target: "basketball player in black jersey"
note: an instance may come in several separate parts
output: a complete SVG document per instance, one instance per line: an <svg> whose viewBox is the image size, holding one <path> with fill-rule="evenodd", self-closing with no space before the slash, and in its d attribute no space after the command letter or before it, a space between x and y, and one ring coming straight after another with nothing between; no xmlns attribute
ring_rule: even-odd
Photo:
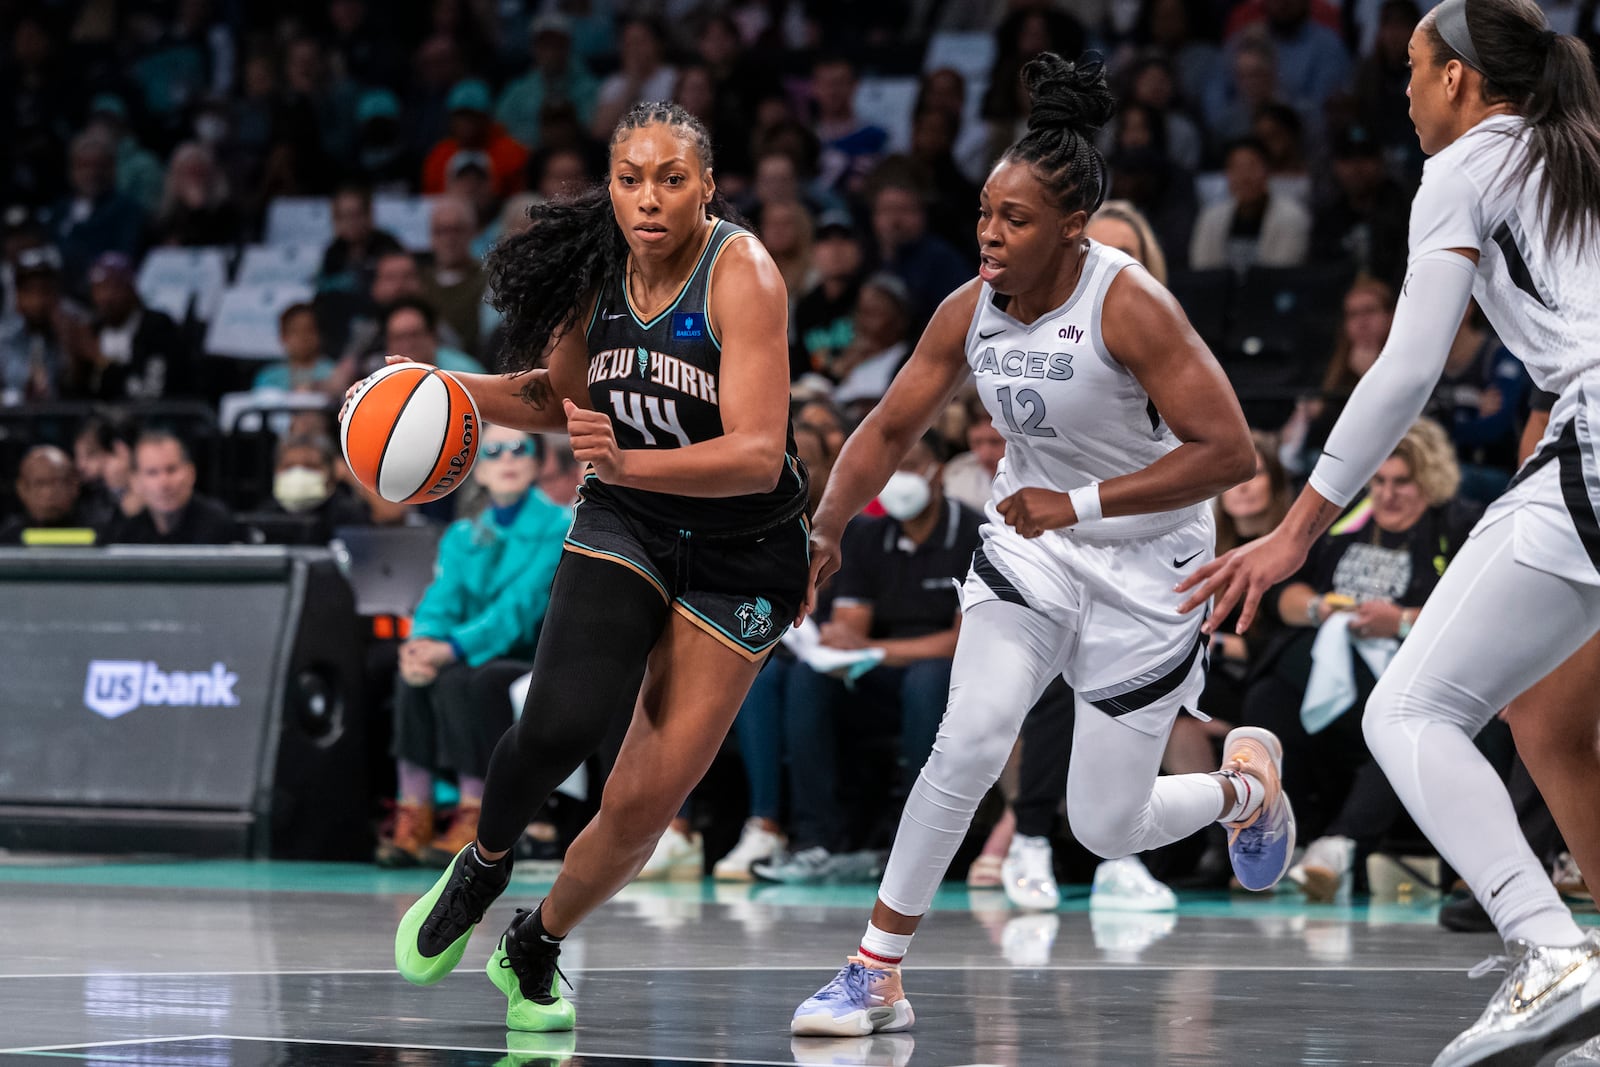
<svg viewBox="0 0 1600 1067"><path fill-rule="evenodd" d="M560 939L632 879L718 750L765 656L797 613L807 590L806 477L787 425L786 289L778 270L758 240L726 218L712 179L711 145L702 124L676 105L642 103L621 119L610 144L609 187L531 208L533 227L499 245L490 257L491 288L507 325L508 375L460 375L486 421L532 431L569 431L575 456L587 465L575 518L554 583L523 715L497 745L489 767L478 836L401 922L396 939L396 967L412 983L437 982L459 961L473 927L509 881L512 845L543 801L598 746L619 715L633 716L597 816L571 846L555 884L539 907L517 913L488 963L490 976L510 1000L506 1023L512 1030L570 1031L575 1014L559 988Z"/></svg>

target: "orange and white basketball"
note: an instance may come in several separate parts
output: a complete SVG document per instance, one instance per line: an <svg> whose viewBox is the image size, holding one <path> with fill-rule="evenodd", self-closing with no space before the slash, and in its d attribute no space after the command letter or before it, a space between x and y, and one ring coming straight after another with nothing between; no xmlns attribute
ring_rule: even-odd
<svg viewBox="0 0 1600 1067"><path fill-rule="evenodd" d="M476 405L467 390L449 373L423 363L391 363L366 379L349 402L341 428L341 443L348 466L361 484L392 503L417 504L441 498L462 484L476 459L481 430Z"/></svg>

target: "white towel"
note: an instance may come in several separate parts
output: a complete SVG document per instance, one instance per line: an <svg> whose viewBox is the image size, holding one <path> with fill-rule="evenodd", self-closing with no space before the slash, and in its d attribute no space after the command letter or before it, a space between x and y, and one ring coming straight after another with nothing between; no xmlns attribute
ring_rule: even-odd
<svg viewBox="0 0 1600 1067"><path fill-rule="evenodd" d="M1326 728L1355 703L1357 691L1354 675L1354 655L1359 654L1375 677L1381 676L1398 651L1399 642L1392 638L1356 638L1350 634L1351 612L1339 611L1330 615L1320 626L1312 651L1312 667L1301 709L1301 720L1308 733L1315 734Z"/></svg>
<svg viewBox="0 0 1600 1067"><path fill-rule="evenodd" d="M883 648L867 648L852 650L836 649L821 644L820 630L812 618L808 617L798 626L790 628L783 636L782 643L803 663L820 673L831 674L841 677L849 684L881 663L885 654Z"/></svg>

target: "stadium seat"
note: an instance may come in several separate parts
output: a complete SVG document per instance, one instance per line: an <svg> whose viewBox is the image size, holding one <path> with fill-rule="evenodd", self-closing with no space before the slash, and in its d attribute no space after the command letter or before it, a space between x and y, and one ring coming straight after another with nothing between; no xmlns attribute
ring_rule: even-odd
<svg viewBox="0 0 1600 1067"><path fill-rule="evenodd" d="M239 286L251 286L312 283L319 271L323 250L322 246L302 242L293 244L257 245L245 247L234 283Z"/></svg>
<svg viewBox="0 0 1600 1067"><path fill-rule="evenodd" d="M264 240L267 244L310 244L322 249L333 240L331 200L318 197L276 197L270 201L267 212Z"/></svg>
<svg viewBox="0 0 1600 1067"><path fill-rule="evenodd" d="M194 316L207 322L214 312L228 281L229 250L214 247L200 248L158 247L150 250L140 267L136 285L142 299L149 305L165 312L181 323L187 318L192 298ZM177 313L173 310L181 306L183 310Z"/></svg>
<svg viewBox="0 0 1600 1067"><path fill-rule="evenodd" d="M424 252L430 248L430 225L434 199L425 197L379 195L373 199L374 225L398 239L403 247L412 252ZM491 220L479 219L480 226Z"/></svg>
<svg viewBox="0 0 1600 1067"><path fill-rule="evenodd" d="M278 319L283 310L293 303L310 301L313 295L311 287L305 284L280 284L276 285L238 285L226 291L206 333L204 351L208 354L247 359L276 359L282 356Z"/></svg>

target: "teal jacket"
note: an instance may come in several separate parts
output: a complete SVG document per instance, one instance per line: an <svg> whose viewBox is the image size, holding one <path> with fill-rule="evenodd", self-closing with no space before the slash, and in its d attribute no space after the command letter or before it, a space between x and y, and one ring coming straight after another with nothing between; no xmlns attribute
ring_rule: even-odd
<svg viewBox="0 0 1600 1067"><path fill-rule="evenodd" d="M509 528L497 525L490 509L475 519L456 520L445 532L439 547L434 576L413 616L413 635L451 642L468 665L476 667L499 657L530 658L548 604L552 580L572 518L572 509L554 504L537 489L532 489Z"/></svg>

